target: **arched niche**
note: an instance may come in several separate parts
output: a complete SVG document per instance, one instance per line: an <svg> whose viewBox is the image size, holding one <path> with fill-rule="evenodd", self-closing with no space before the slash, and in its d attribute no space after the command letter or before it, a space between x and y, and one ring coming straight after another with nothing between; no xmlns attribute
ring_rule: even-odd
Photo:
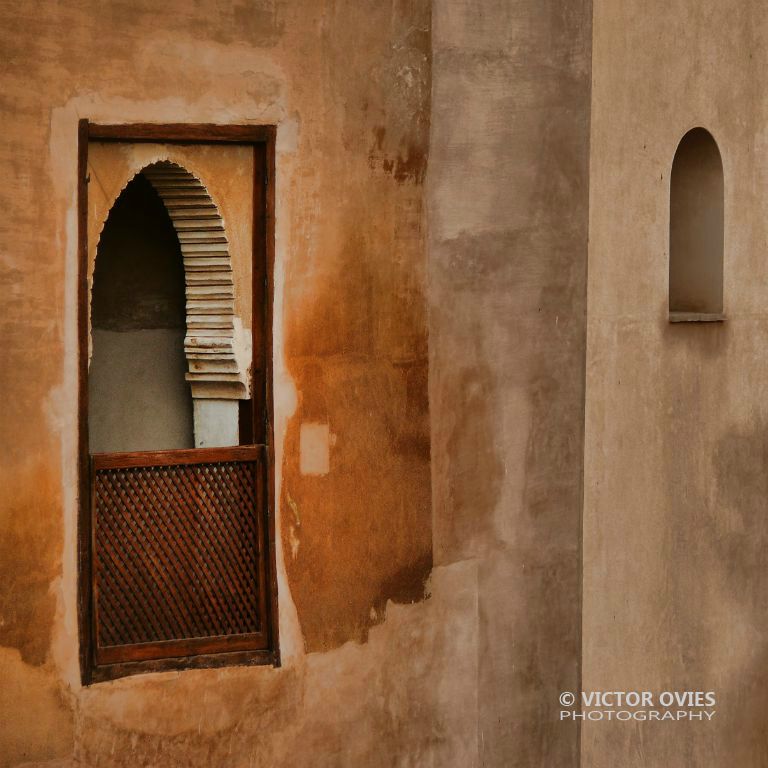
<svg viewBox="0 0 768 768"><path fill-rule="evenodd" d="M724 194L723 164L718 146L712 135L703 128L694 128L684 135L677 148L672 166L670 185L669 281L669 316L682 315L686 319L719 319L723 311Z"/></svg>
<svg viewBox="0 0 768 768"><path fill-rule="evenodd" d="M247 374L236 353L235 285L225 225L218 207L201 181L183 166L168 160L158 160L142 168L121 192L107 219L99 240L93 273L91 389L95 395L111 381L113 386L117 384L116 372L119 367L105 378L101 367L105 359L97 344L102 331L103 313L99 308L99 294L114 292L115 288L100 284L108 279L100 263L105 243L112 247L114 238L110 232L112 215L137 195L136 189L150 189L174 235L179 255L183 296L183 377L192 399L194 445L200 448L238 444L238 401L249 396ZM148 382L139 367L147 364L148 346L134 357L136 368L122 366L122 381L130 382L136 388L124 401L134 405L133 423L127 415L105 421L97 403L92 403L92 450L135 450L190 447L182 434L171 396L167 395L168 413L156 423L168 422L161 436L135 425L142 420L134 409L143 402L158 404L158 378L170 382L168 366L175 355L160 344L154 348L158 377ZM133 223L133 232L122 231L123 246L140 235L157 236L157 226L144 226L141 217ZM138 343L140 328L133 327L133 336L112 337L113 357L120 357L116 349L122 345L128 355L131 343ZM125 429L126 439L112 437L105 441L100 439L99 424L110 422ZM144 256L134 258L137 267L157 243L133 243L134 249L143 249ZM162 261L150 260L140 268L151 275ZM126 286L132 285L129 260L127 272L117 280ZM167 302L172 291L167 289L155 298L161 303ZM140 291L133 298L137 308L145 299ZM167 383L163 390L167 393L177 390L178 386ZM101 397L105 403L109 393L103 391ZM117 410L117 398L111 409Z"/></svg>

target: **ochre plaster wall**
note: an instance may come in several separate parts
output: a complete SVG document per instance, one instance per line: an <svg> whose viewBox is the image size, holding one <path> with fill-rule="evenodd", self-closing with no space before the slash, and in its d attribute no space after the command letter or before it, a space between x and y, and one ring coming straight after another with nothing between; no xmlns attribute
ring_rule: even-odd
<svg viewBox="0 0 768 768"><path fill-rule="evenodd" d="M650 2L639 0L595 0L594 26L584 532L583 686L586 690L715 691L718 706L712 722L585 723L582 738L582 764L591 768L681 768L685 766L759 766L768 764L766 663L768 628L768 522L766 518L768 427L768 272L765 250L768 233L768 110L763 73L768 65L768 9L764 3L729 0ZM723 158L725 190L724 324L668 324L667 320L669 177L675 150L682 136L693 126L703 126L715 136Z"/></svg>
<svg viewBox="0 0 768 768"><path fill-rule="evenodd" d="M62 765L311 766L473 765L476 758L477 602L476 563L459 563L433 571L426 602L424 588L432 566L423 185L428 151L430 80L430 5L428 0L200 2L68 2L4 5L0 17L3 178L0 260L3 354L0 387L6 407L0 422L0 767L58 759ZM145 676L81 688L77 660L76 577L76 407L77 121L83 116L97 122L165 122L274 123L278 124L275 292L275 417L280 626L284 668L239 668ZM327 424L328 446L328 473L300 474L299 437L303 423Z"/></svg>
<svg viewBox="0 0 768 768"><path fill-rule="evenodd" d="M589 140L591 11L590 0L437 0L433 12L433 105L429 181L430 247L430 408L432 428L435 559L436 563L477 562L479 626L478 736L481 766L575 766L578 762L578 729L558 721L558 692L578 688L580 641L579 579Z"/></svg>

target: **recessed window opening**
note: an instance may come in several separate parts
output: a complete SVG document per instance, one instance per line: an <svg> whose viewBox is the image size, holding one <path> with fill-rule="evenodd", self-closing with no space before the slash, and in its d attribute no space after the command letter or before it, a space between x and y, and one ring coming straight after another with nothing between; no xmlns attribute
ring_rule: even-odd
<svg viewBox="0 0 768 768"><path fill-rule="evenodd" d="M186 327L184 269L178 237L162 200L144 174L139 173L125 188L112 208L100 238L94 272L92 299L92 355L89 371L89 439L92 452L135 451L194 448L193 407L190 387L185 377L187 365L184 350Z"/></svg>
<svg viewBox="0 0 768 768"><path fill-rule="evenodd" d="M218 126L207 141L208 126L96 126L81 120L78 182L79 236L78 324L79 328L79 614L81 675L85 684L143 672L248 663L279 663L271 488L271 401L269 397L273 226L274 126ZM99 232L92 251L87 241Z"/></svg>
<svg viewBox="0 0 768 768"><path fill-rule="evenodd" d="M720 152L712 135L703 128L694 128L683 137L676 152L671 171L670 210L669 305L670 319L708 320L722 319L723 305L724 192L723 169Z"/></svg>

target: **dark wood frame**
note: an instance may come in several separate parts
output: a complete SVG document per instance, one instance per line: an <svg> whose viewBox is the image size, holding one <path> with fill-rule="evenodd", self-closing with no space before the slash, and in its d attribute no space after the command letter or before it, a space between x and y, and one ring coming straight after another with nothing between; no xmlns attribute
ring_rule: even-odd
<svg viewBox="0 0 768 768"><path fill-rule="evenodd" d="M78 336L79 340L78 421L78 610L81 677L84 684L145 672L247 664L266 664L280 666L277 582L275 555L273 404L272 387L272 333L274 246L275 152L276 125L154 124L96 125L83 118L78 124ZM230 644L231 649L209 654L210 647L204 644L191 655L123 663L96 664L93 612L92 565L91 459L88 441L88 343L89 339L88 248L88 183L87 172L88 146L91 141L199 144L238 144L253 146L254 155L253 206L253 382L263 376L264 387L252 386L250 433L254 444L263 446L265 453L263 486L266 490L266 508L259 511L264 517L268 598L267 649L242 649L238 643ZM171 451L179 461L200 459L197 451ZM238 456L236 447L228 450L227 455ZM94 457L99 465L111 459ZM258 307L263 307L264 315L258 316Z"/></svg>

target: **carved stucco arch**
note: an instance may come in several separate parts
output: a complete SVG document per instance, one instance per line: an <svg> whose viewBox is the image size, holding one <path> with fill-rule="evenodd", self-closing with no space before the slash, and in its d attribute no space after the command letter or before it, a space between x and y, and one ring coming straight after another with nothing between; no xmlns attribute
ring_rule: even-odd
<svg viewBox="0 0 768 768"><path fill-rule="evenodd" d="M186 379L190 382L193 399L240 399L248 396L246 373L236 355L235 322L235 287L231 257L224 221L218 207L201 181L184 167L169 160L159 160L143 167L133 178L140 173L145 176L162 200L177 234L183 259L186 298L185 307L186 330L184 348L187 365Z"/></svg>

